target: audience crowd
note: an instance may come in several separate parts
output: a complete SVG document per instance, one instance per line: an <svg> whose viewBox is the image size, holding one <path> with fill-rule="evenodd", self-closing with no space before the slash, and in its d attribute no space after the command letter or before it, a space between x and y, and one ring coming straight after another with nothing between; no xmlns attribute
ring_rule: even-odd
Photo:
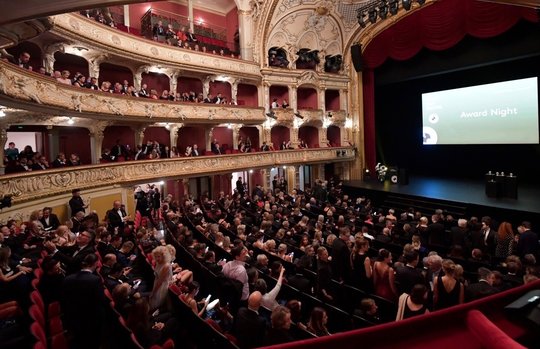
<svg viewBox="0 0 540 349"><path fill-rule="evenodd" d="M491 217L455 218L436 209L429 218L412 209L403 211L375 209L367 198L352 199L335 184L318 181L309 191L289 190L278 177L272 189L265 191L258 185L249 193L240 179L233 194L221 193L214 201L204 194L196 201L189 197L179 200L170 195L162 196L155 187L138 188L135 193L136 211L130 215L120 201L116 201L101 220L94 212L86 213L88 207L75 190L69 203L73 217L62 223L49 207L33 212L25 223L12 220L0 227L0 297L3 325L0 331L0 340L8 347L24 348L32 345L27 333L30 322L34 337L40 339L35 327L45 325L38 313L45 312L48 325L46 333L54 339L64 334L53 330L59 322L67 332L67 339L75 348L97 348L107 342L120 341L121 335L110 335L125 324L145 348L169 340L189 346L200 340L186 330L194 320L187 320L185 311L206 322L242 348L248 348L328 335L353 328L416 316L487 296L538 279L537 259L539 250L538 237L528 222L522 222L515 231L509 222L496 223ZM343 297L344 287L354 291L355 297Z"/></svg>

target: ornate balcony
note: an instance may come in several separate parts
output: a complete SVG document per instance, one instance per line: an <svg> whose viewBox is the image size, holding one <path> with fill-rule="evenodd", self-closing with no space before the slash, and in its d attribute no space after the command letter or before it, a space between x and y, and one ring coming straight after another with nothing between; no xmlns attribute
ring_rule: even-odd
<svg viewBox="0 0 540 349"><path fill-rule="evenodd" d="M260 81L261 77L259 64L252 62L184 49L177 48L125 33L117 29L105 26L97 22L83 17L77 14L61 14L50 18L54 25L50 32L64 38L72 40L92 48L96 48L108 53L133 60L162 66L166 65L176 68L214 74L230 74L251 80Z"/></svg>
<svg viewBox="0 0 540 349"><path fill-rule="evenodd" d="M68 116L78 116L109 120L113 118L118 121L138 121L208 123L218 124L225 123L260 124L265 121L263 108L230 106L220 105L171 102L110 94L61 84L50 78L18 67L0 60L0 104L17 108L24 108L35 111Z"/></svg>
<svg viewBox="0 0 540 349"><path fill-rule="evenodd" d="M56 170L38 171L0 177L0 192L6 195L13 195L12 203L19 203L68 192L76 188L84 189L152 181L159 179L182 177L190 177L259 168L266 168L275 166L311 164L325 162L352 161L355 157L355 150L349 146L338 148L328 148L267 152L214 156L122 162L97 165L64 168Z"/></svg>

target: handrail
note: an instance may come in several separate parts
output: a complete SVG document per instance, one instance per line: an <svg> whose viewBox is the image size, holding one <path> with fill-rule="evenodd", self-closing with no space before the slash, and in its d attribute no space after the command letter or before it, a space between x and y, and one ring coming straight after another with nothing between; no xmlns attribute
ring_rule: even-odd
<svg viewBox="0 0 540 349"><path fill-rule="evenodd" d="M121 162L73 167L8 175L0 177L0 193L12 196L13 203L17 203L34 200L38 198L67 193L77 188L84 189L123 184L128 184L166 178L193 177L208 174L224 173L257 168L266 168L275 166L312 164L322 162L351 161L356 157L356 151L351 147L338 147L336 148L321 148L267 152L249 153L213 156Z"/></svg>

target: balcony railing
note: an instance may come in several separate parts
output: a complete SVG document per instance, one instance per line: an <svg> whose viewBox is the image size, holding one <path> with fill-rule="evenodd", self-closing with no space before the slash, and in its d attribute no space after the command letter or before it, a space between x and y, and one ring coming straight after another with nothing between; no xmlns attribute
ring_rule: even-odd
<svg viewBox="0 0 540 349"><path fill-rule="evenodd" d="M135 161L84 166L54 170L38 171L4 176L0 177L0 193L11 195L13 204L70 192L75 188L84 189L152 181L159 179L182 177L186 178L210 174L223 173L259 168L267 168L275 166L312 164L322 162L350 161L354 159L356 151L350 147L340 147L252 153L230 155L210 156L142 161Z"/></svg>
<svg viewBox="0 0 540 349"><path fill-rule="evenodd" d="M19 108L23 106L31 110L54 112L59 115L74 116L84 116L110 120L112 116L116 120L167 122L226 123L261 124L266 120L264 114L263 108L208 104L201 104L163 101L112 94L62 84L49 77L27 70L6 62L0 61L0 104Z"/></svg>

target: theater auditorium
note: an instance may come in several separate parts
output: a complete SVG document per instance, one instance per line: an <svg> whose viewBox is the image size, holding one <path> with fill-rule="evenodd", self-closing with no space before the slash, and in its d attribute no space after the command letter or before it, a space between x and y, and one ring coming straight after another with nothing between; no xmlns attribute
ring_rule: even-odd
<svg viewBox="0 0 540 349"><path fill-rule="evenodd" d="M0 349L197 348L505 348L538 348L540 341L540 247L539 152L540 3L535 0L136 0L24 1L0 0Z"/></svg>

